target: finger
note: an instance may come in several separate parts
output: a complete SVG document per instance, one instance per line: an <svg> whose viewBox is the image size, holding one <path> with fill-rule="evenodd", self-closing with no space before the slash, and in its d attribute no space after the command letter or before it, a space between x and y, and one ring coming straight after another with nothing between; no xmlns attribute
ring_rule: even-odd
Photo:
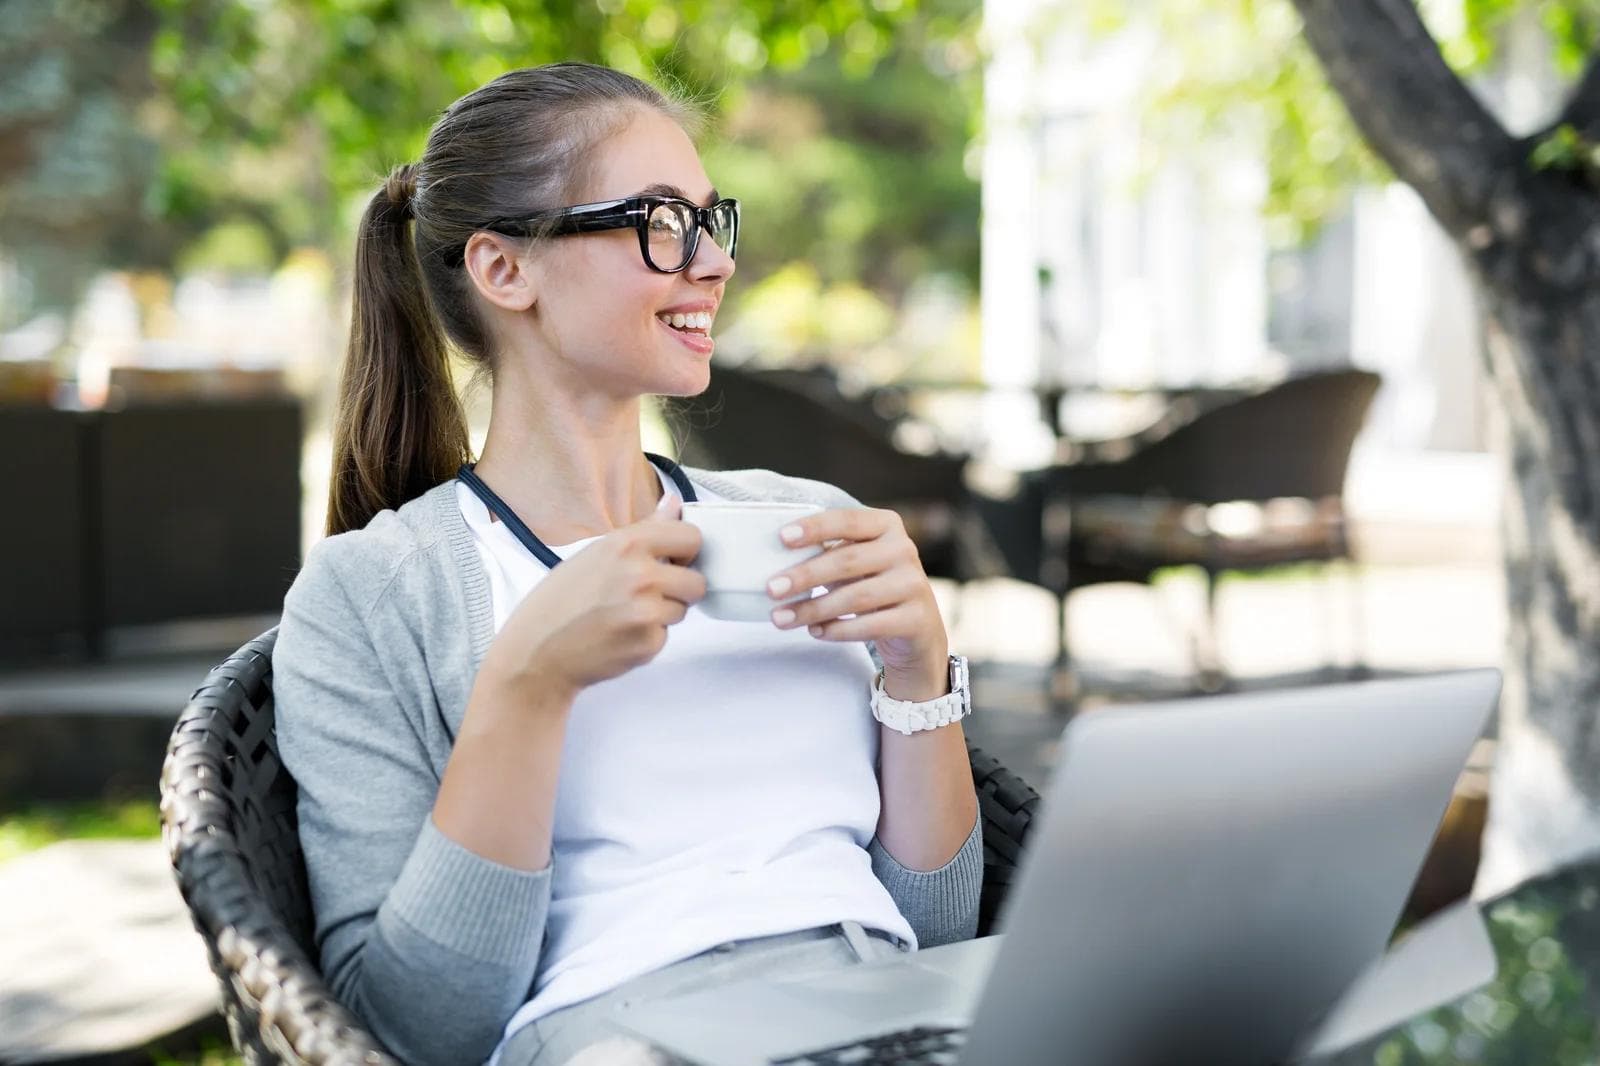
<svg viewBox="0 0 1600 1066"><path fill-rule="evenodd" d="M780 607L774 611L773 620L781 628L797 628L830 621L849 614L864 614L900 606L916 596L926 582L921 577L902 573L894 573L856 582L846 587L819 597ZM793 617L781 615L786 609Z"/></svg>
<svg viewBox="0 0 1600 1066"><path fill-rule="evenodd" d="M674 625L684 620L689 608L689 604L677 599L663 597L657 601L656 607L652 614L652 620L654 624L668 626Z"/></svg>
<svg viewBox="0 0 1600 1066"><path fill-rule="evenodd" d="M869 508L850 508L824 511L798 519L779 530L780 539L791 548L822 544L830 540L862 541L876 538L901 523L899 517L894 511Z"/></svg>
<svg viewBox="0 0 1600 1066"><path fill-rule="evenodd" d="M705 597L707 587L704 575L699 572L680 566L669 564L661 564L656 576L657 586L663 596L686 605L697 603Z"/></svg>
<svg viewBox="0 0 1600 1066"><path fill-rule="evenodd" d="M618 632L647 630L675 624L687 615L688 605L676 600L657 596L643 596L618 608L616 618L620 627Z"/></svg>
<svg viewBox="0 0 1600 1066"><path fill-rule="evenodd" d="M887 539L862 542L851 542L826 551L775 575L768 584L769 594L776 598L782 598L795 592L877 575L895 568L906 560L907 554L903 542Z"/></svg>
<svg viewBox="0 0 1600 1066"><path fill-rule="evenodd" d="M653 517L631 527L631 533L636 544L653 557L686 564L694 560L698 554L703 540L699 528L686 522Z"/></svg>
<svg viewBox="0 0 1600 1066"><path fill-rule="evenodd" d="M894 637L906 636L912 631L915 620L914 608L904 605L874 612L847 619L840 619L814 624L807 631L818 640L838 642L878 641Z"/></svg>

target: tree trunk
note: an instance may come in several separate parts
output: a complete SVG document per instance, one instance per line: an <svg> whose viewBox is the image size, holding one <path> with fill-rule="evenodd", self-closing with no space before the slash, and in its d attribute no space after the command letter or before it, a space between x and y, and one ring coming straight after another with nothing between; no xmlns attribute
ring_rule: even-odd
<svg viewBox="0 0 1600 1066"><path fill-rule="evenodd" d="M1509 292L1497 284L1479 285L1491 322L1489 358L1500 407L1496 436L1505 471L1502 525L1508 612L1508 627L1498 745L1490 795L1490 816L1475 894L1485 897L1600 847L1600 515L1600 277L1576 293Z"/></svg>
<svg viewBox="0 0 1600 1066"><path fill-rule="evenodd" d="M1489 364L1500 407L1497 431L1505 470L1503 528L1508 605L1508 634L1496 760L1476 896L1486 895L1600 847L1600 319L1600 200L1578 172L1534 171L1529 158L1538 137L1512 138L1449 70L1411 0L1294 0L1309 43L1369 144L1421 198L1458 245L1475 279L1490 325ZM1560 120L1586 132L1600 130L1600 60L1595 58L1569 98Z"/></svg>

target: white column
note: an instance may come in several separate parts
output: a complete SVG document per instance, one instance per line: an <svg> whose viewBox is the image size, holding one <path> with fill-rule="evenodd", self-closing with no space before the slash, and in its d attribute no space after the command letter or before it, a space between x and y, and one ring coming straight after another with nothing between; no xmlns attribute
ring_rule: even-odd
<svg viewBox="0 0 1600 1066"><path fill-rule="evenodd" d="M1260 374L1266 368L1268 303L1266 230L1261 214L1268 181L1264 161L1239 150L1214 163L1205 215L1210 220L1197 269L1207 281L1208 291L1201 318L1207 342L1206 365L1195 378L1220 383L1234 382Z"/></svg>
<svg viewBox="0 0 1600 1066"><path fill-rule="evenodd" d="M1428 229L1434 225L1419 197L1408 187L1396 182L1381 189L1366 190L1357 196L1351 345L1355 363L1377 370L1384 380L1369 420L1367 439L1373 445L1409 451L1423 450L1435 419L1438 393L1437 370L1427 357L1427 322L1439 289L1437 272L1451 268L1430 245Z"/></svg>
<svg viewBox="0 0 1600 1066"><path fill-rule="evenodd" d="M1036 48L1027 33L1035 18L1035 4L1021 0L1004 0L985 5L985 31L994 48L985 73L985 139L982 174L981 328L983 377L988 384L1024 389L1038 381L1040 366L1039 218L1038 159L1034 133L1036 126ZM1043 428L1032 396L1020 390L993 395L985 400L984 421L991 459L1006 466L1027 466L1039 461Z"/></svg>

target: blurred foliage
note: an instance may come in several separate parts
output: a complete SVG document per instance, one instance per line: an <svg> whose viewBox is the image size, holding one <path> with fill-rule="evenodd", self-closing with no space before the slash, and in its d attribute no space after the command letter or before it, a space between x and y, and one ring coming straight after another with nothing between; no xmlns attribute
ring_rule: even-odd
<svg viewBox="0 0 1600 1066"><path fill-rule="evenodd" d="M1419 1016L1375 1044L1369 1061L1378 1066L1522 1066L1536 1062L1545 1066L1588 1066L1600 1059L1600 1023L1596 1020L1597 993L1591 982L1600 942L1597 914L1600 898L1592 865L1520 888L1486 908L1484 918L1500 966L1492 981L1452 1005Z"/></svg>
<svg viewBox="0 0 1600 1066"><path fill-rule="evenodd" d="M571 57L608 63L676 89L708 109L720 134L706 143L707 168L748 203L742 279L752 283L795 261L813 264L824 287L855 280L891 303L931 270L976 282L978 242L974 141L980 114L979 0L324 0L5 0L0 26L0 244L18 254L43 305L70 304L90 267L207 265L254 270L307 243L345 255L357 202L394 163L415 158L433 118L447 102L508 68ZM1275 244L1297 244L1344 202L1352 183L1383 177L1301 39L1298 17L1288 0L1059 0L1040 14L1040 46L1058 26L1140 36L1148 45L1151 75L1139 89L1153 165L1221 138L1243 138L1261 147L1270 164L1266 207ZM1444 56L1465 77L1490 72L1519 19L1545 33L1555 70L1574 76L1590 55L1600 23L1600 0L1419 0ZM1557 129L1533 149L1533 164L1592 172L1594 148Z"/></svg>
<svg viewBox="0 0 1600 1066"><path fill-rule="evenodd" d="M634 0L414 0L283 2L249 0L160 1L166 18L153 46L154 68L192 149L169 157L156 186L160 203L181 206L223 183L269 190L285 243L321 242L343 260L358 209L390 166L419 156L429 126L445 104L507 69L567 58L602 62L645 77L694 102L712 118L704 159L718 186L745 202L739 285L732 290L730 313L761 278L793 263L810 263L826 287L859 282L893 305L918 277L936 269L953 273L975 288L979 253L978 187L964 165L978 115L977 0L817 0L810 2L707 0L674 5ZM257 167L279 167L272 183L260 182Z"/></svg>
<svg viewBox="0 0 1600 1066"><path fill-rule="evenodd" d="M0 156L0 240L31 272L54 257L67 264L62 285L40 285L39 304L68 304L88 267L203 265L244 271L272 265L297 245L320 245L344 261L358 208L392 165L418 157L429 126L448 102L510 68L564 59L598 61L645 77L693 101L713 119L706 160L719 185L747 203L740 271L750 281L793 261L813 262L827 285L857 279L890 301L930 268L977 280L979 191L964 162L978 121L978 0L270 0L3 0L0 59L28 57L33 66L0 64L0 130L15 113L31 122L28 159L11 166L12 139ZM56 175L76 153L97 152L98 191ZM77 218L98 240L73 244L24 220ZM71 199L73 212L58 211L49 197Z"/></svg>
<svg viewBox="0 0 1600 1066"><path fill-rule="evenodd" d="M177 1054L169 1053L158 1045L149 1049L149 1066L243 1066L244 1060L226 1043L213 1039L203 1041L198 1050Z"/></svg>
<svg viewBox="0 0 1600 1066"><path fill-rule="evenodd" d="M813 265L798 261L786 264L745 289L742 306L744 312L735 328L742 331L737 341L749 350L769 356L781 352L784 361L815 361L830 351L859 349L881 341L891 333L895 323L892 310L862 286L848 281L825 286Z"/></svg>
<svg viewBox="0 0 1600 1066"><path fill-rule="evenodd" d="M752 80L728 95L722 136L705 145L704 161L720 188L735 190L743 202L746 221L740 248L741 289L788 263L805 262L828 284L856 282L885 295L900 297L917 278L933 273L951 273L976 287L979 257L979 187L966 164L979 116L977 44L970 37L945 41L907 30L868 76L852 76L842 56L829 52L792 72L772 73Z"/></svg>
<svg viewBox="0 0 1600 1066"><path fill-rule="evenodd" d="M923 0L692 0L676 4L639 0L154 0L165 16L154 46L154 68L189 128L215 144L247 141L267 150L308 134L336 191L366 188L393 163L417 157L429 125L446 103L510 68L572 58L600 62L674 87L713 108L730 86L769 70L794 70L829 52L854 76L868 75L902 33L957 32L964 17L938 12Z"/></svg>
<svg viewBox="0 0 1600 1066"><path fill-rule="evenodd" d="M65 839L134 839L160 836L160 811L153 801L131 800L117 803L43 804L26 808L0 817L0 863L28 852Z"/></svg>
<svg viewBox="0 0 1600 1066"><path fill-rule="evenodd" d="M151 90L146 54L157 23L147 4L128 0L5 0L0 15L0 245L28 250L27 273L42 303L68 302L77 293L79 264L86 259L116 265L121 249L135 249L145 237L131 221L157 164L154 143L139 131L134 108Z"/></svg>
<svg viewBox="0 0 1600 1066"><path fill-rule="evenodd" d="M1590 139L1570 124L1563 123L1536 145L1530 157L1531 164L1538 170L1560 170L1576 175L1593 189L1600 190L1600 144Z"/></svg>
<svg viewBox="0 0 1600 1066"><path fill-rule="evenodd" d="M1132 4L1122 0L1066 0L1046 8L1041 31L1064 25L1089 34L1137 33L1149 44L1153 75L1140 92L1154 166L1214 139L1237 139L1262 147L1269 167L1265 207L1271 237L1278 246L1297 245L1313 235L1321 221L1343 206L1354 183L1388 179L1387 169L1368 151L1301 34L1300 18L1289 0L1153 0ZM1492 72L1519 20L1544 32L1556 72L1575 78L1594 52L1600 25L1600 0L1419 0L1418 5L1448 64L1466 79Z"/></svg>

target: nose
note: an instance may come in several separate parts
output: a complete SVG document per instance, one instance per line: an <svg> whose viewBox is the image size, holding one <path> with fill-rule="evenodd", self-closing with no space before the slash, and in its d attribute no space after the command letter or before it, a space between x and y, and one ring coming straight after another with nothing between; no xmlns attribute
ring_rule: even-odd
<svg viewBox="0 0 1600 1066"><path fill-rule="evenodd" d="M731 277L735 270L735 260L713 240L708 232L701 230L695 253L685 271L693 281L700 282L719 282Z"/></svg>

